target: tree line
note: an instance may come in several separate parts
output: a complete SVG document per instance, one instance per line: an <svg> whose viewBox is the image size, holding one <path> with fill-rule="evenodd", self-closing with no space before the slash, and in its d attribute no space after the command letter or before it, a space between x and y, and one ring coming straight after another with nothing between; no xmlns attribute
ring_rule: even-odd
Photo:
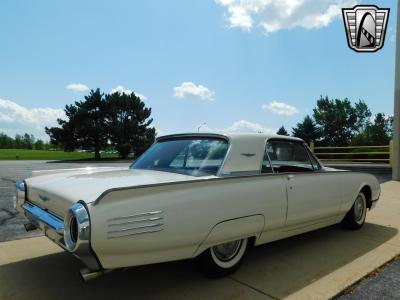
<svg viewBox="0 0 400 300"><path fill-rule="evenodd" d="M52 147L49 143L45 143L43 140L34 138L34 135L26 133L24 135L20 135L18 134L13 138L5 134L0 132L0 149L28 149L43 150L47 150Z"/></svg>
<svg viewBox="0 0 400 300"><path fill-rule="evenodd" d="M146 107L143 101L137 96L133 92L129 94L117 92L109 94L102 93L99 89L89 91L89 95L85 96L83 101L77 101L73 104L65 106L66 119L58 119L58 127L45 128L46 133L50 136L50 143L64 149L64 151L72 151L78 148L85 149L92 149L95 154L95 159L100 159L100 151L107 147L111 147L118 151L120 158L126 158L132 153L137 156L144 152L154 141L156 132L154 127L152 127L151 108Z"/></svg>
<svg viewBox="0 0 400 300"><path fill-rule="evenodd" d="M312 116L308 115L302 121L292 128L292 136L298 137L309 143L313 140L317 146L334 146L363 145L388 145L392 135L392 130L393 116L386 116L382 113L378 113L373 116L369 108L365 102L360 100L353 105L347 98L343 99L329 99L328 96L324 97L321 96L313 110ZM276 133L289 136L289 134L283 125Z"/></svg>
<svg viewBox="0 0 400 300"><path fill-rule="evenodd" d="M102 93L99 88L91 91L82 101L76 101L70 105L66 105L64 110L67 119L57 119L58 127L44 128L50 139L50 143L46 143L30 134L18 135L13 138L0 132L0 148L48 150L50 148L64 149L64 151L73 151L77 149L89 150L95 152L95 158L99 160L101 149L113 149L118 151L120 157L125 158L132 154L137 156L144 152L154 141L156 133L152 126L151 109L145 105L143 101L133 93L127 94L118 92L109 94ZM378 113L373 116L367 104L361 100L353 104L347 99L331 99L321 96L317 102L312 114L307 116L292 129L291 135L302 139L309 143L313 140L317 146L377 145L387 145L392 137L392 126L393 118L382 113ZM276 134L290 135L283 125Z"/></svg>

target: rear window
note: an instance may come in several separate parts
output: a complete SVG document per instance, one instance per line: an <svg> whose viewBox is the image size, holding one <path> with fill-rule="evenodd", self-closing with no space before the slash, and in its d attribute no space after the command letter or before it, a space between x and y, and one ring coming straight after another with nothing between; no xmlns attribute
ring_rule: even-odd
<svg viewBox="0 0 400 300"><path fill-rule="evenodd" d="M181 138L175 139L162 140L156 143L135 162L131 166L132 169L146 169L171 172L197 176L216 175L220 168L227 153L228 145L227 140L216 138Z"/></svg>

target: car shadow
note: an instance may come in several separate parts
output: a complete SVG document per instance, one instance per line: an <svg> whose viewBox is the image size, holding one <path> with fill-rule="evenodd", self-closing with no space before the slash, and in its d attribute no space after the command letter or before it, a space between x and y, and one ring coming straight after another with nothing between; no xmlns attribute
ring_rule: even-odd
<svg viewBox="0 0 400 300"><path fill-rule="evenodd" d="M396 228L367 223L360 231L346 231L337 226L330 227L250 249L239 271L229 277L216 280L206 278L193 265L192 261L182 261L117 270L86 284L81 282L78 271L82 266L78 260L68 253L62 252L7 264L0 266L0 299L85 299L89 298L110 299L134 298L139 299L228 299L247 299L269 295L278 298L283 298L289 295L360 257L386 242L399 232Z"/></svg>

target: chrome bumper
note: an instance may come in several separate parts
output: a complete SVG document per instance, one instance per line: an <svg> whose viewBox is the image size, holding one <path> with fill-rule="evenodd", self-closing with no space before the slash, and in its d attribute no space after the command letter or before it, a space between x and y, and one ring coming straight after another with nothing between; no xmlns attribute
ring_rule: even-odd
<svg viewBox="0 0 400 300"><path fill-rule="evenodd" d="M70 252L67 248L65 244L64 237L64 220L52 214L29 202L25 201L21 207L23 211L24 216L36 227L40 229L48 238L60 246L65 250ZM75 251L71 253L82 261L91 271L95 271L102 270L101 266L89 244L87 244L87 247L81 247Z"/></svg>
<svg viewBox="0 0 400 300"><path fill-rule="evenodd" d="M25 216L31 223L42 231L47 237L60 246L66 250L63 236L64 226L64 221L61 219L51 214L37 206L29 202L25 202L22 206L23 212Z"/></svg>

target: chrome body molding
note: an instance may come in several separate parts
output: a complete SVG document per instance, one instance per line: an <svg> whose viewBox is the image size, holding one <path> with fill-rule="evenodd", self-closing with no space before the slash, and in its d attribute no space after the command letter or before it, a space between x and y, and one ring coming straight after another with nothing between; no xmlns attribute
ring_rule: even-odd
<svg viewBox="0 0 400 300"><path fill-rule="evenodd" d="M150 230L139 230L132 233L127 233L119 235L108 236L108 239L114 239L128 237L144 234L153 233L155 233L163 230L163 228L154 228Z"/></svg>
<svg viewBox="0 0 400 300"><path fill-rule="evenodd" d="M110 224L109 226L115 226L129 224L140 223L150 221L155 221L163 219L162 217L152 217L150 218L134 220L122 221L124 222Z"/></svg>
<svg viewBox="0 0 400 300"><path fill-rule="evenodd" d="M51 214L37 206L32 204L28 202L25 202L22 206L25 211L25 214L28 219L33 223L42 222L48 226L59 234L63 234L64 228L64 221L61 219Z"/></svg>
<svg viewBox="0 0 400 300"><path fill-rule="evenodd" d="M111 221L123 219L127 219L139 217L153 215L160 214L163 212L160 210L156 211L154 211L142 213L137 214L133 215L129 215L125 216L117 217L109 219L107 220L110 221Z"/></svg>
<svg viewBox="0 0 400 300"><path fill-rule="evenodd" d="M164 224L158 221L163 220L162 211L161 210L146 212L132 215L117 217L112 218L108 220L108 225L107 238L111 239L127 237L142 234L158 232L162 230Z"/></svg>

